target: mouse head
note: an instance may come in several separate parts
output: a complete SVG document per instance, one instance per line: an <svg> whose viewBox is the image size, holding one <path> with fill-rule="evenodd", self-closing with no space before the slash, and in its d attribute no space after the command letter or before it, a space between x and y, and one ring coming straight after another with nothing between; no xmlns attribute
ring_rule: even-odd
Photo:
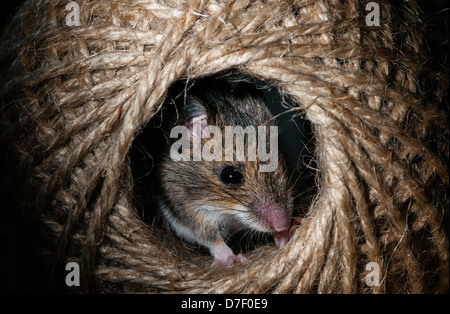
<svg viewBox="0 0 450 314"><path fill-rule="evenodd" d="M182 107L182 123L181 134L188 137L172 141L171 153L184 151L179 159L168 157L162 167L163 188L170 193L172 200L190 211L201 211L225 223L233 222L255 230L274 233L285 230L289 227L293 204L292 187L287 166L278 149L278 131L265 104L264 95L249 84L241 84L232 92L219 88L209 89L196 95L187 96Z"/></svg>

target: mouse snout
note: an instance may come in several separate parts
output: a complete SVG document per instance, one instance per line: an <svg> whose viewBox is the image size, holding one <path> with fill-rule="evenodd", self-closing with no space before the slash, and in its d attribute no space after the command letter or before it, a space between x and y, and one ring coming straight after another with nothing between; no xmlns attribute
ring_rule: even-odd
<svg viewBox="0 0 450 314"><path fill-rule="evenodd" d="M269 227L273 231L279 232L288 229L290 222L290 216L284 205L268 201L257 201L254 206L254 210L262 222Z"/></svg>

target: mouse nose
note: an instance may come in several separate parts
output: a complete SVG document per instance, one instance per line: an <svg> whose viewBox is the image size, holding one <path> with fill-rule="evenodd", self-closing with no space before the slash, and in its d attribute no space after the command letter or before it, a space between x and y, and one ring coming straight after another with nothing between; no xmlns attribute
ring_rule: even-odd
<svg viewBox="0 0 450 314"><path fill-rule="evenodd" d="M275 203L270 201L259 201L255 203L254 210L260 219L267 225L272 229L277 232L284 231L289 227L290 221L290 216L284 205Z"/></svg>

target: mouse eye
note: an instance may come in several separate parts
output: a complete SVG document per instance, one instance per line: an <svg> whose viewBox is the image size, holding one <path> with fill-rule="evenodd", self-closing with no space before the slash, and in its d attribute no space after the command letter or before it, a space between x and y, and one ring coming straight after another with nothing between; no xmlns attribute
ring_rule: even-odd
<svg viewBox="0 0 450 314"><path fill-rule="evenodd" d="M242 174L239 170L232 166L228 166L223 168L220 174L220 180L224 183L230 185L236 185L240 184L244 182L244 179Z"/></svg>

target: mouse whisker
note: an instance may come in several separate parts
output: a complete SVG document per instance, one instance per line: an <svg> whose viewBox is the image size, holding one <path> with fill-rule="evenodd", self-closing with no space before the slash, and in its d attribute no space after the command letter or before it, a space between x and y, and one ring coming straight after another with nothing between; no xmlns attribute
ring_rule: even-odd
<svg viewBox="0 0 450 314"><path fill-rule="evenodd" d="M310 187L306 189L301 191L302 192L295 193L297 194L292 197L295 199L297 199L302 197L306 195L315 190L315 187Z"/></svg>

